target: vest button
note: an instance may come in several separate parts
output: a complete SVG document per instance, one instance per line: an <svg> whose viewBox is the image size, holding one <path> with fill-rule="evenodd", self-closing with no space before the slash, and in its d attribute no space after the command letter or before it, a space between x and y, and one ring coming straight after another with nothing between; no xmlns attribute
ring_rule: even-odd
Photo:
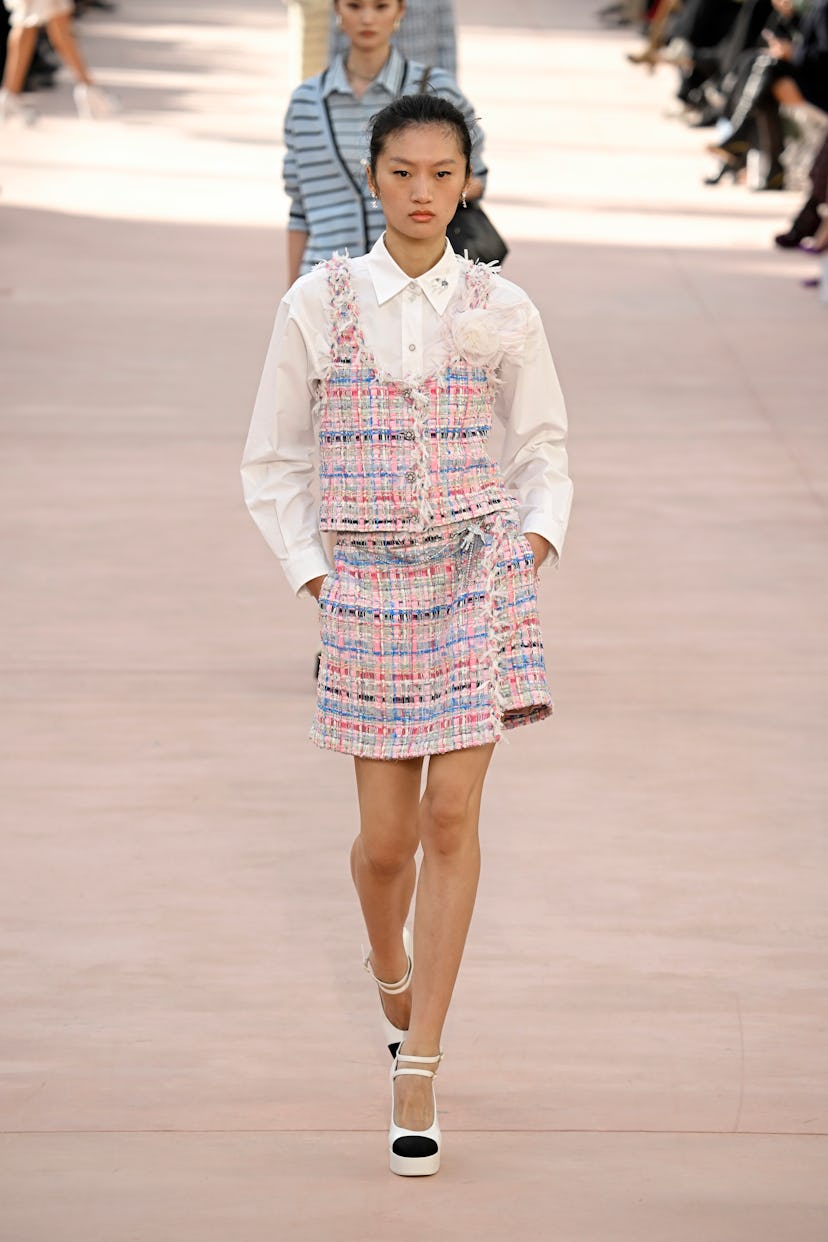
<svg viewBox="0 0 828 1242"><path fill-rule="evenodd" d="M415 438L415 432L411 430L407 430L403 433L402 438L407 441L413 441Z"/></svg>
<svg viewBox="0 0 828 1242"><path fill-rule="evenodd" d="M410 470L406 472L405 477L407 481L413 483L415 480L416 482L417 474L415 470Z"/></svg>

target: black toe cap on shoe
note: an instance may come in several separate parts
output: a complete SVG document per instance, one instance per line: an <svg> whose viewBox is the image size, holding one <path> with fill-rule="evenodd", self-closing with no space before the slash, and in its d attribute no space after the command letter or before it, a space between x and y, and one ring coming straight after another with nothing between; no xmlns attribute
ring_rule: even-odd
<svg viewBox="0 0 828 1242"><path fill-rule="evenodd" d="M435 1140L421 1135L411 1135L398 1138L393 1142L392 1149L395 1155L406 1158L421 1158L436 1155L439 1149Z"/></svg>

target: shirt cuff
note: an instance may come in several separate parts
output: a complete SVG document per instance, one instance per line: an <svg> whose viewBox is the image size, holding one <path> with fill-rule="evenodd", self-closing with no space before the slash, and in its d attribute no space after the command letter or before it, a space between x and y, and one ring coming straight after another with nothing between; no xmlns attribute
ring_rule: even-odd
<svg viewBox="0 0 828 1242"><path fill-rule="evenodd" d="M529 512L522 520L521 529L523 534L533 533L541 535L550 545L550 550L541 567L546 566L555 566L559 563L564 541L565 527L545 513L537 511Z"/></svg>
<svg viewBox="0 0 828 1242"><path fill-rule="evenodd" d="M289 583L295 594L299 595L303 592L306 583L315 578L324 576L331 572L331 567L322 548L310 550L283 563L283 568Z"/></svg>

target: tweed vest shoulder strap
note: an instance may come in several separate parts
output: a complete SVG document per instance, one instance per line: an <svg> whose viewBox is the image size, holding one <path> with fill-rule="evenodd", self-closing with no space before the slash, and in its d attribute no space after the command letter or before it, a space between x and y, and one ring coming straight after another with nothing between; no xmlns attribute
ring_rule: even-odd
<svg viewBox="0 0 828 1242"><path fill-rule="evenodd" d="M490 266L474 262L467 267L465 281L465 298L466 308L471 309L485 308L488 304L490 295L493 275L493 270Z"/></svg>
<svg viewBox="0 0 828 1242"><path fill-rule="evenodd" d="M365 350L356 297L353 289L349 259L346 255L334 254L326 263L328 282L330 326L331 359L335 362L355 362Z"/></svg>

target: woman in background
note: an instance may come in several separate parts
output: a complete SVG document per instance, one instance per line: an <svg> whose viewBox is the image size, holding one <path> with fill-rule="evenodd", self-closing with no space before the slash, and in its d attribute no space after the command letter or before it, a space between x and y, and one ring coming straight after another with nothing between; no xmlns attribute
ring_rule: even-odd
<svg viewBox="0 0 828 1242"><path fill-rule="evenodd" d="M73 97L78 116L96 119L106 117L119 110L116 99L95 84L73 34L72 25L73 0L3 0L10 15L10 27L2 89L0 93L0 119L18 117L29 125L37 119L37 111L21 99L27 73L34 55L40 27L45 27L50 43L76 80Z"/></svg>
<svg viewBox="0 0 828 1242"><path fill-rule="evenodd" d="M472 133L472 175L467 194L469 200L483 195L486 173L482 157L483 135L475 123L474 111L451 75L442 69L406 60L390 43L405 14L405 0L334 0L335 17L349 45L346 52L336 57L323 73L306 81L293 92L285 119L284 187L291 201L288 226L288 274L290 282L336 252L346 251L353 257L367 253L384 232L385 222L378 201L371 196L366 177L367 135L371 117L400 95L417 93L427 79L429 91L452 102L462 113Z"/></svg>

